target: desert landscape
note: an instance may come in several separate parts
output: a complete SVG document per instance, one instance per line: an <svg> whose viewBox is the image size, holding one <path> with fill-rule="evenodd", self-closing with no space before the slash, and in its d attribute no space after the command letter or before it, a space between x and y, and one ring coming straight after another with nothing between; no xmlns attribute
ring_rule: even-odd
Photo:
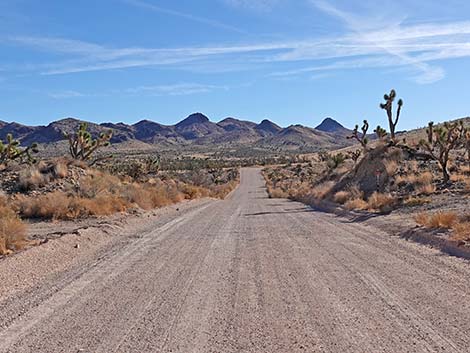
<svg viewBox="0 0 470 353"><path fill-rule="evenodd" d="M0 353L236 353L440 353L469 353L470 349L470 115L467 81L470 53L470 3L452 0L445 3L402 0L375 2L332 0L201 0L197 2L174 2L166 0L50 1L0 1L0 311Z"/></svg>

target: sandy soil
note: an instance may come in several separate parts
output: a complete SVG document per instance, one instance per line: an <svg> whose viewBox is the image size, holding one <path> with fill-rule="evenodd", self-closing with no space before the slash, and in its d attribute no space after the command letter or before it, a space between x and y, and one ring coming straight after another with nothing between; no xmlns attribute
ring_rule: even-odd
<svg viewBox="0 0 470 353"><path fill-rule="evenodd" d="M177 212L174 207L155 216L110 226L107 232L91 227L0 261L0 351L9 352L366 352L467 352L470 345L470 305L469 296L470 264L464 260L448 256L430 248L390 236L379 227L330 214L315 211L297 202L268 199L259 169L244 169L238 189L224 201L205 200L186 204Z"/></svg>

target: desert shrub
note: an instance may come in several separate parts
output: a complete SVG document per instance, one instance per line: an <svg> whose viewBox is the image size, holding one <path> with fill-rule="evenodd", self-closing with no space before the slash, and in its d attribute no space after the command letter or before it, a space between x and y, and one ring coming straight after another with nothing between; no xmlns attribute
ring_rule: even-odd
<svg viewBox="0 0 470 353"><path fill-rule="evenodd" d="M374 192L369 198L367 202L368 209L373 210L384 211L389 210L393 207L396 202L395 198L388 194L378 193L379 192Z"/></svg>
<svg viewBox="0 0 470 353"><path fill-rule="evenodd" d="M430 203L431 201L431 200L427 198L413 197L407 197L409 198L405 199L403 203L404 205L409 207L418 206Z"/></svg>
<svg viewBox="0 0 470 353"><path fill-rule="evenodd" d="M458 216L453 212L439 212L432 214L422 212L415 216L416 223L422 226L429 228L442 228L447 229L451 228L458 220Z"/></svg>
<svg viewBox="0 0 470 353"><path fill-rule="evenodd" d="M334 196L334 200L336 203L345 204L350 198L350 193L346 191L338 191Z"/></svg>
<svg viewBox="0 0 470 353"><path fill-rule="evenodd" d="M428 171L420 173L419 174L416 178L416 183L422 185L432 184L434 177L432 173Z"/></svg>
<svg viewBox="0 0 470 353"><path fill-rule="evenodd" d="M424 184L417 186L415 190L416 190L417 194L421 195L422 194L426 195L430 195L434 193L436 190L436 189L435 185L431 184Z"/></svg>
<svg viewBox="0 0 470 353"><path fill-rule="evenodd" d="M345 208L349 210L366 210L368 207L368 203L364 200L361 198L355 198L350 200L345 203Z"/></svg>
<svg viewBox="0 0 470 353"><path fill-rule="evenodd" d="M35 167L31 167L21 171L19 175L18 182L18 188L23 191L27 191L36 189L42 187L48 183L50 179L49 175L41 173L39 169Z"/></svg>
<svg viewBox="0 0 470 353"><path fill-rule="evenodd" d="M398 162L394 160L385 160L384 163L385 169L388 175L390 176L394 175L398 168Z"/></svg>
<svg viewBox="0 0 470 353"><path fill-rule="evenodd" d="M276 189L271 189L269 192L269 197L272 198L287 198L289 197L289 193L286 192L279 188L274 188Z"/></svg>
<svg viewBox="0 0 470 353"><path fill-rule="evenodd" d="M319 200L323 199L330 193L333 188L335 184L334 181L328 181L315 186L311 191L311 196Z"/></svg>
<svg viewBox="0 0 470 353"><path fill-rule="evenodd" d="M453 231L451 237L452 240L457 241L469 242L470 240L470 222L466 221L467 222L459 222L453 225Z"/></svg>
<svg viewBox="0 0 470 353"><path fill-rule="evenodd" d="M5 197L0 196L0 255L7 255L14 251L21 249L28 243L26 236L26 228L10 205L8 203Z"/></svg>

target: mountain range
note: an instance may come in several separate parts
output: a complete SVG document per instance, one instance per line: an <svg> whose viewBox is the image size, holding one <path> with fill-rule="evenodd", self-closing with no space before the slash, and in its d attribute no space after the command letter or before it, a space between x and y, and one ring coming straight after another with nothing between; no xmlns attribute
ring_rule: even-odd
<svg viewBox="0 0 470 353"><path fill-rule="evenodd" d="M345 137L352 132L330 117L326 118L320 125L315 128L299 125L293 125L283 128L268 120L263 120L259 124L252 122L229 117L217 123L212 122L203 113L195 113L174 125L164 125L148 120L143 120L131 125L123 123L105 123L99 124L88 122L89 131L95 136L104 131L113 130L112 144L118 144L129 142L136 142L168 149L184 146L242 146L250 145L262 148L276 148L294 150L316 150L327 148L346 146L352 143ZM0 121L0 139L4 140L7 134L11 133L25 145L35 142L42 144L47 144L62 141L64 132L70 133L76 130L82 121L74 118L65 118L51 123L46 126L28 126L13 122L9 123Z"/></svg>

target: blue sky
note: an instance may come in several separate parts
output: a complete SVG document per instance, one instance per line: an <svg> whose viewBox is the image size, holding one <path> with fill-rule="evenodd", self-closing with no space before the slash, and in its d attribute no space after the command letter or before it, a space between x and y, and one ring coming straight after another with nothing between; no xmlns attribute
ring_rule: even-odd
<svg viewBox="0 0 470 353"><path fill-rule="evenodd" d="M424 125L430 120L438 121L470 115L470 2L466 0L451 0L444 2L421 0L408 1L270 0L91 0L74 1L52 0L2 0L0 4L0 120L15 121L27 124L43 124L68 116L99 122L107 121L132 123L145 118L171 125L193 112L201 111L214 121L230 116L256 121L268 118L283 126L298 123L313 127L328 115L349 126L368 118L372 125L385 122L384 112L377 108L384 93L394 87L405 102L400 128L406 129Z"/></svg>

